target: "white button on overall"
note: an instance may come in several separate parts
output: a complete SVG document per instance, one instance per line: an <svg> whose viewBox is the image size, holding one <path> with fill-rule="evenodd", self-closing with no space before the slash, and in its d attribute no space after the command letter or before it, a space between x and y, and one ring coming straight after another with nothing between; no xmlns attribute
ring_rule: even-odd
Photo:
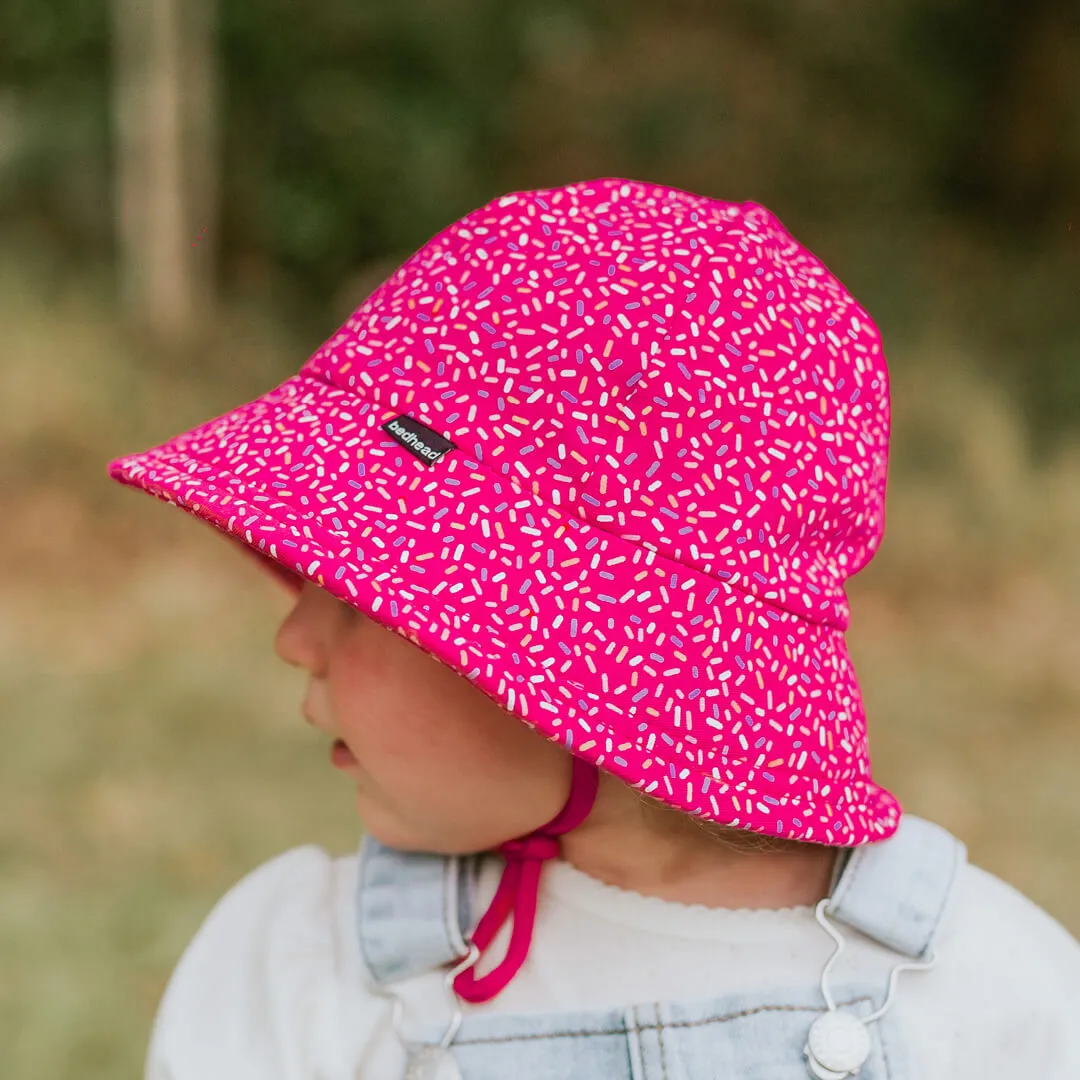
<svg viewBox="0 0 1080 1080"><path fill-rule="evenodd" d="M818 1018L811 1027L808 1036L806 1050L811 1070L817 1080L838 1080L855 1075L865 1062L871 1050L870 1036L863 1022L850 1013L832 1009Z"/></svg>
<svg viewBox="0 0 1080 1080"><path fill-rule="evenodd" d="M821 988L828 1010L811 1025L804 1048L810 1074L816 1080L845 1080L856 1075L869 1056L873 1044L866 1026L879 1019L892 1004L898 973L903 970L927 970L935 965L937 957L931 952L925 962L903 962L894 966L891 972L885 1003L879 1010L864 1018L837 1009L828 987L829 970L844 948L844 938L825 916L825 909L831 898L825 898L816 905L815 913L818 921L834 940L837 947L825 965L821 977Z"/></svg>

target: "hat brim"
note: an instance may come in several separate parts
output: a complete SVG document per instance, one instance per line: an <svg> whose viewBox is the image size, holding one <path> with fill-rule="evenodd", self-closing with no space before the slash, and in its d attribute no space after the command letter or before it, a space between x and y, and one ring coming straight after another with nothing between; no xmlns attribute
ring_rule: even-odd
<svg viewBox="0 0 1080 1080"><path fill-rule="evenodd" d="M110 476L173 504L242 542L290 588L308 579L440 659L538 732L671 806L750 831L814 843L856 845L885 839L896 830L902 810L893 795L872 781L856 733L866 721L842 631L808 621L558 509L462 448L430 469L379 428L404 410L337 388L303 370L263 396L154 448L109 463ZM785 731L783 757L769 744Z"/></svg>

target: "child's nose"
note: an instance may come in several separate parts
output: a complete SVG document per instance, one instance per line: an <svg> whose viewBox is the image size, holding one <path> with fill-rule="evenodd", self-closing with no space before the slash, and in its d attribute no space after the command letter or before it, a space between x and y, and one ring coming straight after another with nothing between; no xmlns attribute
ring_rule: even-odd
<svg viewBox="0 0 1080 1080"><path fill-rule="evenodd" d="M299 595L292 609L278 628L274 641L274 652L287 664L304 668L316 676L321 675L323 649L307 588L305 588Z"/></svg>

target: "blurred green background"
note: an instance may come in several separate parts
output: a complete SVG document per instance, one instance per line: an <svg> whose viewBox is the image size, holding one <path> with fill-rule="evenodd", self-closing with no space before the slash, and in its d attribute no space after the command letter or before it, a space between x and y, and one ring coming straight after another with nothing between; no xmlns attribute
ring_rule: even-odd
<svg viewBox="0 0 1080 1080"><path fill-rule="evenodd" d="M144 448L258 395L290 374L399 263L450 221L502 193L609 175L651 180L727 200L762 201L839 276L879 322L892 370L895 419L886 540L878 557L852 584L851 649L865 690L876 776L912 811L942 822L968 842L972 860L1007 879L1080 936L1080 205L1080 13L1073 2L761 0L519 2L484 0L315 0L305 5L198 0L8 0L0 9L0 694L3 705L0 805L0 1069L5 1080L139 1076L153 1015L171 969L216 898L259 862L305 841L345 854L360 840L349 783L328 772L327 747L299 717L305 678L274 659L271 640L289 600L207 526L106 479L108 459Z"/></svg>

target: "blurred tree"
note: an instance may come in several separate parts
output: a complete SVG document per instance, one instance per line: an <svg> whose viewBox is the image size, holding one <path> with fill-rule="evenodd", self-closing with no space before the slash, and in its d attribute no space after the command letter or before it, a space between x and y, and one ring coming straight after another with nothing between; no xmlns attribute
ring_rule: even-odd
<svg viewBox="0 0 1080 1080"><path fill-rule="evenodd" d="M108 260L112 253L109 177L108 19L106 6L78 0L59 0L43 5L30 0L6 0L0 6L0 226L5 248L47 263L80 266Z"/></svg>
<svg viewBox="0 0 1080 1080"><path fill-rule="evenodd" d="M993 219L995 229L1010 231L1017 240L1040 242L1045 225L1061 219L1078 184L1076 134L1077 105L1080 100L1080 8L1054 0L1032 0L1021 6L997 0L982 6L983 18L976 23L939 10L934 17L940 27L946 26L957 46L955 63L967 69L968 92L955 140L942 158L939 183L951 209L969 216Z"/></svg>
<svg viewBox="0 0 1080 1080"><path fill-rule="evenodd" d="M190 337L201 318L212 313L212 251L216 242L217 156L213 67L212 0L112 0L115 134L115 211L118 233L120 291L123 304L134 321L164 343Z"/></svg>
<svg viewBox="0 0 1080 1080"><path fill-rule="evenodd" d="M284 0L222 1L214 47L212 0L111 0L117 79L113 90L116 185L109 191L108 9L87 0L6 0L0 7L0 227L35 251L56 250L65 261L115 257L129 303L160 312L161 326L191 327L200 319L180 314L211 284L215 264L228 300L270 305L305 338L325 333L396 265L451 219L506 191L608 175L635 176L724 198L762 200L867 303L894 344L940 314L1022 395L1038 433L1080 421L1080 333L1076 305L1080 227L1080 11L1075 0L1037 0L1016 9L999 0L877 0L871 8L834 0L550 0L324 0L300 7ZM172 11L176 27L150 46L151 29ZM223 92L216 106L213 71L220 64Z"/></svg>

